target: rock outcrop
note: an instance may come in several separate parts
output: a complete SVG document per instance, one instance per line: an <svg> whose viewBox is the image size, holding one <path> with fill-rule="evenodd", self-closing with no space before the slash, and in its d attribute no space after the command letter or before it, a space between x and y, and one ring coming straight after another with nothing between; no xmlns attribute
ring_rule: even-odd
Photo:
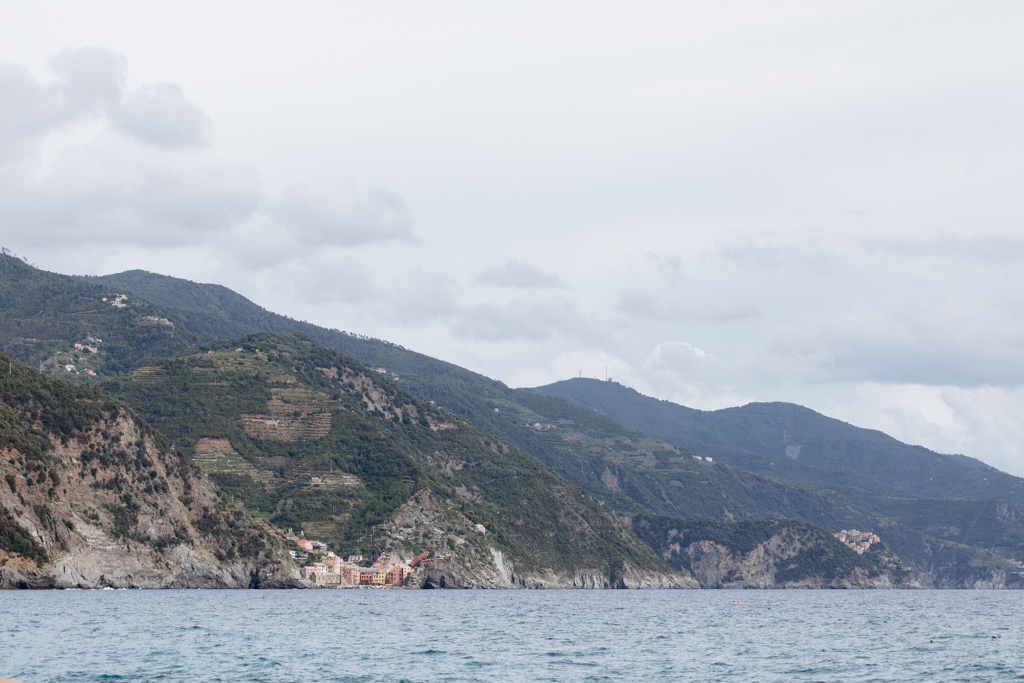
<svg viewBox="0 0 1024 683"><path fill-rule="evenodd" d="M241 588L303 586L298 572L269 530L252 521L217 493L216 488L131 411L97 392L51 379L4 358L7 371L0 383L0 588Z"/></svg>
<svg viewBox="0 0 1024 683"><path fill-rule="evenodd" d="M641 571L627 566L622 572L606 574L598 570L578 570L571 575L550 570L544 571L527 571L517 575L511 563L504 559L499 551L494 551L494 564L482 571L454 562L444 561L436 562L418 576L414 585L422 588L461 589L691 589L700 587L697 581L683 573Z"/></svg>
<svg viewBox="0 0 1024 683"><path fill-rule="evenodd" d="M671 566L690 572L702 588L909 588L922 586L914 574L883 545L863 556L845 546L823 529L807 523L782 520L761 520L727 523L710 520L685 520L654 516L633 518L633 527Z"/></svg>
<svg viewBox="0 0 1024 683"><path fill-rule="evenodd" d="M474 523L451 502L434 496L429 489L423 489L396 511L394 518L397 525L404 528L410 537L427 537L440 547L432 561L411 578L410 585L423 588L506 589L630 589L653 588L698 588L700 584L684 571L641 569L630 565L628 561L613 562L601 567L565 569L523 567L484 530L480 531ZM399 542L389 545L389 552L398 557L406 556Z"/></svg>

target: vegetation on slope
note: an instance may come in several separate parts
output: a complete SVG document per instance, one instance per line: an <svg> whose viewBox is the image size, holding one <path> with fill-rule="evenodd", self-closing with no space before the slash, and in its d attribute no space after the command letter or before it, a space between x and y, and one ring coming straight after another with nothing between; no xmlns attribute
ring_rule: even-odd
<svg viewBox="0 0 1024 683"><path fill-rule="evenodd" d="M536 457L622 513L650 512L685 517L705 516L722 520L785 517L809 521L834 530L858 526L884 532L901 554L921 566L947 573L953 582L983 575L986 567L1010 568L998 555L961 541L1002 535L993 548L1007 556L1020 556L1020 548L1004 544L1014 533L992 533L992 526L1018 526L1013 516L963 513L963 526L948 525L938 536L936 526L925 523L928 515L950 508L999 510L986 499L1013 491L1016 481L967 458L926 453L932 465L953 463L969 469L966 482L981 477L982 485L968 490L931 470L926 495L960 495L982 499L969 504L937 498L927 499L893 486L916 471L906 458L924 451L822 417L818 442L802 444L799 459L786 458L784 445L801 445L790 440L766 455L717 441L713 434L699 434L706 442L647 430L649 423L629 421L649 413L657 419L663 410L689 410L672 404L646 405L628 419L605 410L615 420L567 401L509 388L499 382L387 342L328 329L273 314L228 289L138 271L103 277L106 282L146 297L194 324L198 334L233 334L263 330L301 330L324 345L352 355L370 367L384 367L390 375L400 375L400 385L424 401L431 400ZM885 484L849 466L838 474L804 462L818 444L831 445L830 428L838 425L867 437L868 452L876 442L896 448L898 476L877 475ZM777 438L778 431L726 425L725 434L740 433L751 439ZM713 456L715 464L686 457L690 455ZM880 496L886 497L886 507L875 509ZM869 461L884 464L885 452ZM606 389L618 385L589 381ZM580 403L580 396L564 397ZM576 386L564 382L552 387ZM727 463L749 471L722 466Z"/></svg>
<svg viewBox="0 0 1024 683"><path fill-rule="evenodd" d="M209 464L210 476L248 508L283 529L291 528L328 541L340 552L370 551L374 534L398 532L391 520L398 508L424 487L488 532L470 539L474 545L493 544L507 553L520 569L551 569L568 572L584 567L607 570L622 560L641 570L663 567L656 557L594 499L524 452L471 425L450 412L414 397L375 371L300 334L255 334L237 342L217 342L103 385L135 408L186 452ZM421 541L418 533L406 540L411 551L421 549L431 538Z"/></svg>
<svg viewBox="0 0 1024 683"><path fill-rule="evenodd" d="M92 378L120 374L158 358L176 353L196 341L191 333L176 322L174 316L132 295L114 305L119 291L107 284L41 271L7 254L0 254L0 350L21 361L61 378L82 381ZM75 348L76 343L88 348Z"/></svg>
<svg viewBox="0 0 1024 683"><path fill-rule="evenodd" d="M180 545L203 547L224 561L239 557L260 558L271 551L270 540L260 528L251 526L239 510L214 495L212 487L203 484L182 453L172 450L168 441L127 408L99 390L50 378L0 353L0 363L6 371L0 374L0 473L4 482L0 491L0 552L33 558L40 562L86 542L77 529L91 527L111 538L155 553L165 553ZM39 542L25 528L34 528Z"/></svg>
<svg viewBox="0 0 1024 683"><path fill-rule="evenodd" d="M5 508L0 507L0 549L18 555L34 560L40 566L48 560L45 549L17 522Z"/></svg>

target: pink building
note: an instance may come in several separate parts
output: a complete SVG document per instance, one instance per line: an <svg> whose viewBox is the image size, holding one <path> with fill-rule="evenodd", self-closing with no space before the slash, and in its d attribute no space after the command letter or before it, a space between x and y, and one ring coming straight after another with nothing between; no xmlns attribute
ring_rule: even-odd
<svg viewBox="0 0 1024 683"><path fill-rule="evenodd" d="M387 583L393 586L401 586L404 582L410 570L408 566L403 564L399 564L392 567L389 571L387 577Z"/></svg>

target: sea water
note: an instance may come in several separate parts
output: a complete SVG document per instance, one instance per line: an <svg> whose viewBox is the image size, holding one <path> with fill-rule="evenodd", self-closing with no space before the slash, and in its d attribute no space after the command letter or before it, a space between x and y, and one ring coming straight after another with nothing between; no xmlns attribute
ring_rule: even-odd
<svg viewBox="0 0 1024 683"><path fill-rule="evenodd" d="M476 591L340 590L288 591L0 591L0 675L28 683L47 681L602 681L606 680L809 681L981 681L1024 680L1024 592L971 591Z"/></svg>

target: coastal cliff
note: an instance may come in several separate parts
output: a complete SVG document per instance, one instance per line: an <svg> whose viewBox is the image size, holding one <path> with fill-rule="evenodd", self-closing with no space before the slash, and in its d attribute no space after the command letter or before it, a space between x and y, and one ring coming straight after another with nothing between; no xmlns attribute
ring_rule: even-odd
<svg viewBox="0 0 1024 683"><path fill-rule="evenodd" d="M498 540L485 527L473 523L455 502L436 495L429 489L423 489L399 508L394 515L395 526L404 532L384 540L387 551L398 558L412 554L406 538L432 538L436 549L431 565L417 573L408 583L413 587L451 589L635 589L658 588L699 588L699 583L684 571L653 567L638 567L628 559L619 559L606 565L578 565L570 569L545 567L512 559ZM618 528L624 544L633 536L624 524Z"/></svg>
<svg viewBox="0 0 1024 683"><path fill-rule="evenodd" d="M162 588L298 587L305 584L270 534L221 497L215 487L130 410L94 390L54 380L0 355L0 410L0 588Z"/></svg>
<svg viewBox="0 0 1024 683"><path fill-rule="evenodd" d="M844 545L825 530L807 523L779 520L762 520L728 523L711 520L684 520L665 517L645 516L632 519L634 530L657 551L670 566L689 572L703 588L921 588L915 575L888 549L879 543L870 553L859 554Z"/></svg>
<svg viewBox="0 0 1024 683"><path fill-rule="evenodd" d="M493 566L481 571L468 568L464 565L448 562L439 562L429 569L415 585L421 588L464 589L689 589L700 588L699 583L687 574L636 570L631 567L606 575L598 570L579 570L572 575L550 571L541 573L533 572L520 575L498 555L495 559Z"/></svg>

